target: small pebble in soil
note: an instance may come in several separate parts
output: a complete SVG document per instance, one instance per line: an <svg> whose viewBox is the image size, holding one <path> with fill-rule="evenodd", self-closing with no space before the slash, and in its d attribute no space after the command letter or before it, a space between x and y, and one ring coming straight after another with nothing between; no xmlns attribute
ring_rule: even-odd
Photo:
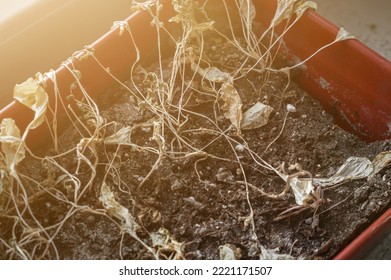
<svg viewBox="0 0 391 280"><path fill-rule="evenodd" d="M246 150L245 149L244 145L240 144L239 144L235 146L235 150L240 153L242 153Z"/></svg>
<svg viewBox="0 0 391 280"><path fill-rule="evenodd" d="M305 220L305 224L310 225L312 224L312 220L314 219L311 218L309 218Z"/></svg>
<svg viewBox="0 0 391 280"><path fill-rule="evenodd" d="M295 106L291 104L287 104L287 110L289 113L293 113L297 111Z"/></svg>

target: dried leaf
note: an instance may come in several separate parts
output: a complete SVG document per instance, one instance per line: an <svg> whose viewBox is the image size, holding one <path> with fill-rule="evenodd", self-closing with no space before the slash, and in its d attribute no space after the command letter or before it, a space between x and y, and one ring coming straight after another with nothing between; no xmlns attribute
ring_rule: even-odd
<svg viewBox="0 0 391 280"><path fill-rule="evenodd" d="M280 255L278 247L277 249L266 249L265 247L261 246L261 250L260 259L263 260L294 260L296 259L292 256L288 254L281 254Z"/></svg>
<svg viewBox="0 0 391 280"><path fill-rule="evenodd" d="M152 241L153 247L157 249L157 255L160 256L165 256L172 260L181 260L185 259L183 252L184 243L181 243L177 241L171 237L169 231L166 229L161 228L158 232L154 232L150 234L150 236Z"/></svg>
<svg viewBox="0 0 391 280"><path fill-rule="evenodd" d="M155 5L156 1L157 0L144 0L140 1L132 0L131 3L131 9L136 11L137 10L144 10L144 11L148 10Z"/></svg>
<svg viewBox="0 0 391 280"><path fill-rule="evenodd" d="M130 137L131 139L131 131L132 131L131 127L127 126L122 128L115 133L109 136L104 139L104 143L110 145L120 145L131 144Z"/></svg>
<svg viewBox="0 0 391 280"><path fill-rule="evenodd" d="M315 9L316 11L317 6L315 2L311 1L299 0L278 0L277 3L277 8L273 19L271 23L271 26L275 26L282 22L284 20L288 19L294 15L295 13L297 17L301 17L305 10L310 9L308 8Z"/></svg>
<svg viewBox="0 0 391 280"><path fill-rule="evenodd" d="M129 31L130 29L127 21L115 21L113 24L113 25L111 29L114 29L119 28L120 31L119 34L121 37L125 31Z"/></svg>
<svg viewBox="0 0 391 280"><path fill-rule="evenodd" d="M241 249L231 244L226 244L222 246L219 246L219 252L220 260L237 260L241 258Z"/></svg>
<svg viewBox="0 0 391 280"><path fill-rule="evenodd" d="M272 113L273 109L273 108L269 106L259 102L257 102L257 103L246 111L243 115L243 119L241 125L241 129L245 130L254 129L261 127L267 124L271 113Z"/></svg>
<svg viewBox="0 0 391 280"><path fill-rule="evenodd" d="M16 125L14 119L6 118L2 120L1 126L0 139L2 155L1 156L1 160L4 162L0 162L0 167L5 169L9 172L13 172L16 165L24 159L25 155L25 149L20 135L20 131Z"/></svg>
<svg viewBox="0 0 391 280"><path fill-rule="evenodd" d="M233 83L233 78L229 73L221 71L216 67L210 67L205 69L201 69L199 66L197 69L197 71L203 78L208 80L212 82L219 83L225 83L230 82L228 83Z"/></svg>
<svg viewBox="0 0 391 280"><path fill-rule="evenodd" d="M14 89L14 98L20 102L34 111L35 115L33 121L29 124L29 128L33 129L41 125L44 120L45 115L48 103L48 96L46 92L39 83L38 81L30 77L28 80L21 84L17 84Z"/></svg>
<svg viewBox="0 0 391 280"><path fill-rule="evenodd" d="M300 18L305 11L309 9L317 10L317 6L316 2L303 0L298 0L300 1L293 1L297 3L295 3L293 11L296 15L296 16Z"/></svg>
<svg viewBox="0 0 391 280"><path fill-rule="evenodd" d="M369 180L375 175L378 173L389 164L391 163L391 151L387 151L379 154L373 159L372 163L373 167L373 171L371 175L368 178Z"/></svg>
<svg viewBox="0 0 391 280"><path fill-rule="evenodd" d="M160 121L154 121L153 124L153 133L152 140L156 141L158 144L160 149L163 150L165 146L165 140L162 134L162 122Z"/></svg>
<svg viewBox="0 0 391 280"><path fill-rule="evenodd" d="M213 26L215 22L213 21L207 21L209 22L205 22L197 24L193 29L194 30L204 32L202 31L212 30L213 28Z"/></svg>
<svg viewBox="0 0 391 280"><path fill-rule="evenodd" d="M99 199L103 204L104 207L107 211L109 215L118 219L122 221L123 225L123 230L132 236L136 238L136 231L139 227L132 215L129 212L129 210L116 201L113 193L108 185L104 181L101 187L101 193Z"/></svg>
<svg viewBox="0 0 391 280"><path fill-rule="evenodd" d="M361 157L349 157L343 165L339 169L334 175L329 178L314 178L314 184L323 187L331 186L342 183L346 181L366 178L372 174L374 170L373 166L369 159Z"/></svg>
<svg viewBox="0 0 391 280"><path fill-rule="evenodd" d="M305 178L294 178L290 180L290 185L294 194L296 203L299 205L305 205L305 204L308 200L312 198L312 195L314 188L313 184L311 179Z"/></svg>
<svg viewBox="0 0 391 280"><path fill-rule="evenodd" d="M355 39L355 37L348 32L343 28L342 27L340 28L335 40L336 42L350 39Z"/></svg>
<svg viewBox="0 0 391 280"><path fill-rule="evenodd" d="M199 33L207 30L212 29L214 22L212 21L205 22L199 23L195 15L196 11L201 9L198 1L188 0L172 0L172 5L174 9L177 14L169 20L171 22L182 23L183 30L189 32L194 36L195 31Z"/></svg>
<svg viewBox="0 0 391 280"><path fill-rule="evenodd" d="M237 130L239 132L241 127L242 119L242 104L241 99L237 91L234 86L229 82L225 82L222 86L220 90L221 97L224 102L224 104L221 109L225 112L224 115L227 119L228 118Z"/></svg>
<svg viewBox="0 0 391 280"><path fill-rule="evenodd" d="M252 0L242 0L240 4L240 11L245 20L246 25L251 26L256 16L256 9L254 5Z"/></svg>

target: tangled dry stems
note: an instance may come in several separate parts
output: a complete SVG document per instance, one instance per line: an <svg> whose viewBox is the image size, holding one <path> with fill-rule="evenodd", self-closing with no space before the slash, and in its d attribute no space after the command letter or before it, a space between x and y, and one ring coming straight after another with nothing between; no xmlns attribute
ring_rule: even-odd
<svg viewBox="0 0 391 280"><path fill-rule="evenodd" d="M245 226L251 233L253 245L261 257L268 254L267 249L261 245L256 234L250 189L260 190L265 197L282 200L289 189L289 179L249 147L241 133L241 109L236 107L240 101L235 92L234 81L244 77L250 72L262 73L267 79L268 72L281 71L289 75L289 70L299 65L283 69L274 69L272 65L284 35L295 23L306 9L314 6L311 1L279 1L279 9L270 26L259 37L254 31L255 8L251 0L234 0L239 20L234 19L227 1L223 0L218 4L224 7L229 27L227 32L217 29L213 20L209 18L204 4L189 0L172 0L176 15L169 20L182 26L179 40L166 29L160 18L162 4L160 0L132 1L133 8L150 14L151 23L156 27L159 73L147 72L140 64L141 55L132 33L132 27L125 22L116 22L113 27L119 30L119 36L129 36L134 44L128 47L136 49L136 59L132 65L130 78L132 86L128 86L113 75L107 67L103 65L90 47L84 48L82 57L72 57L63 64L73 76L75 81L73 86L82 92L82 99L77 99L71 94L67 98L75 102L81 115L67 105L58 89L55 72L49 72L42 80L49 79L53 82L55 93L55 106L48 108L54 119L48 123L57 155L41 157L37 156L26 147L28 154L41 162L49 174L44 182L38 182L22 172L2 174L3 190L1 203L2 217L11 224L7 239L1 236L0 241L6 249L6 257L12 259L57 259L62 257L54 241L67 221L78 212L105 216L118 226L122 235L119 253L122 258L123 235L128 234L143 246L155 259L184 259L184 244L178 242L164 229L150 234L143 226L143 216L134 217L131 210L126 208L116 201L115 192L121 192L133 200L130 190L122 180L116 166L120 147L128 147L133 151L143 152L154 155L156 161L137 187L140 192L165 158L178 159L195 158L194 170L202 182L197 167L198 162L208 159L235 162L243 175L243 181L237 183L245 186L248 209L248 214L244 221ZM83 86L80 72L73 66L73 60L90 57L135 99L139 109L148 112L154 117L130 128L116 122L108 122L103 118L97 105ZM272 171L286 181L288 186L280 195L266 194L247 181L244 165L234 147L241 144L260 170ZM205 32L221 38L243 55L241 66L227 73L219 69L231 69L228 65L217 69L205 54ZM44 194L67 206L62 218L48 226L37 216L30 205ZM64 109L71 123L81 137L76 146L63 152L59 142L56 116L60 105ZM194 112L187 105L193 98L194 92L215 103L213 117ZM162 36L167 36L176 46L169 71L163 68ZM230 146L232 158L206 152L208 146L222 139ZM140 128L149 128L152 132L151 140L155 145L141 145L134 142L131 137ZM208 134L215 138L200 148L189 139L200 134ZM76 170L69 170L63 166L61 159L72 154L77 159ZM105 153L103 159L96 146L103 144L117 147L114 153ZM83 202L87 194L96 196L102 206L96 208ZM187 128L191 116L201 119L205 125L195 128ZM288 20L285 31L278 36L274 31L274 26L284 20ZM105 172L100 186L95 185L99 165ZM221 127L218 120L223 116L231 120L231 127ZM145 88L141 88L135 80L135 76L142 77ZM138 237L141 230L149 236L149 240ZM241 31L239 35L233 24L239 24ZM195 87L195 81L201 79L201 87ZM230 88L230 95L221 88ZM159 213L153 213L154 218L159 219Z"/></svg>

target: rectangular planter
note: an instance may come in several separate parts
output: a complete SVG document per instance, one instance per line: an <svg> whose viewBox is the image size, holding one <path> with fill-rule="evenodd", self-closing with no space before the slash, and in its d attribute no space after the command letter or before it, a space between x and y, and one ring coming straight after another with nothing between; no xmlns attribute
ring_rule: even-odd
<svg viewBox="0 0 391 280"><path fill-rule="evenodd" d="M391 63L358 41L354 40L347 40L334 45L324 50L306 62L298 77L298 81L302 88L319 100L326 110L333 115L338 124L368 142L378 140L391 139ZM340 29L313 11L308 11L302 18L286 35L284 40L294 59L304 60L321 47L333 41ZM94 54L105 67L109 67L112 74L122 81L129 76L131 62L136 59L137 53L135 49L128 47L133 45L130 36L120 36L118 25L91 45L94 50ZM95 60L90 57L83 58L87 51L83 50L75 55L71 61L66 62L69 67L77 69L81 72L83 85L87 91L93 95L98 95L114 83L113 79L107 74ZM126 19L141 54L145 54L153 51L152 47L156 41L156 28L151 26L149 16L141 12L137 12ZM380 235L379 231L388 230L391 226L391 211L387 211L383 217L366 231L346 249L350 253L341 253L336 259L352 258L360 256L364 253L359 251L363 243L369 243ZM23 130L32 119L32 112L26 113L26 108L17 102L13 102L0 111L0 119L7 118L14 118L18 126ZM69 95L74 78L65 66L61 65L56 71L57 86L61 94L64 98ZM256 6L258 20L267 26L274 14L276 2L268 0L253 1ZM47 127L43 126L31 132L28 143L32 148L42 147L50 139ZM46 90L51 97L54 93L54 86L52 80L46 79ZM164 8L160 16L164 19L170 18L172 11ZM64 127L66 118L61 118L61 110L58 119L60 126ZM53 97L50 102L55 102Z"/></svg>

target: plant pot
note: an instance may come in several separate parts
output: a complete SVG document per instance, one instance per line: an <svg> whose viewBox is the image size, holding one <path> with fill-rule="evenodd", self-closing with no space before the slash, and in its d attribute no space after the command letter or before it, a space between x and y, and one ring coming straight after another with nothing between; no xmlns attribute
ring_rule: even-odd
<svg viewBox="0 0 391 280"><path fill-rule="evenodd" d="M298 77L298 81L302 88L320 101L325 110L332 114L339 125L368 142L378 140L391 139L391 82L389 78L391 74L391 63L361 43L355 40L349 40L334 45L324 50L306 62ZM308 11L292 29L285 35L284 40L287 47L290 51L289 56L293 59L304 60L320 48L334 40L339 29L313 11ZM81 72L83 87L93 95L98 95L115 82L93 58L86 56L89 50L84 50L73 56L72 62L68 61L56 70L56 80L59 91L64 99L70 94L70 88L74 82L74 78L67 67L76 69ZM132 47L132 39L128 36L119 36L121 23L91 45L94 50L94 54L105 68L110 68L110 72L121 81L129 76L131 62L137 58L137 51ZM152 52L156 36L156 29L151 26L149 17L145 13L137 12L126 19L138 48L142 54ZM18 102L13 102L0 111L0 118L14 118L19 128L24 129L32 119L33 113L26 113L26 108ZM257 17L266 27L274 14L275 4L272 0L253 1L257 8ZM50 141L49 132L45 124L31 132L28 139L28 144L33 148L41 147ZM373 238L370 234L376 233L371 228L383 229L375 224L364 232L366 238L358 237L366 242L378 236L378 230ZM338 258L347 258L356 256L360 247L363 241L355 241L348 247L358 251ZM51 79L46 78L46 90L50 97L54 95L54 85ZM64 127L67 123L64 113L59 106L58 122L60 127ZM389 228L390 222L385 223L381 221L390 221L391 213L389 210L381 219L380 223L389 225L384 229ZM171 17L172 11L164 9L160 17L167 19ZM77 89L71 93L78 95ZM50 99L53 106L55 98Z"/></svg>
<svg viewBox="0 0 391 280"><path fill-rule="evenodd" d="M364 231L335 257L336 260L362 259L365 258L372 258L371 254L377 246L388 246L384 243L386 238L389 238L391 231L391 209L389 209ZM378 258L375 254L374 258Z"/></svg>

